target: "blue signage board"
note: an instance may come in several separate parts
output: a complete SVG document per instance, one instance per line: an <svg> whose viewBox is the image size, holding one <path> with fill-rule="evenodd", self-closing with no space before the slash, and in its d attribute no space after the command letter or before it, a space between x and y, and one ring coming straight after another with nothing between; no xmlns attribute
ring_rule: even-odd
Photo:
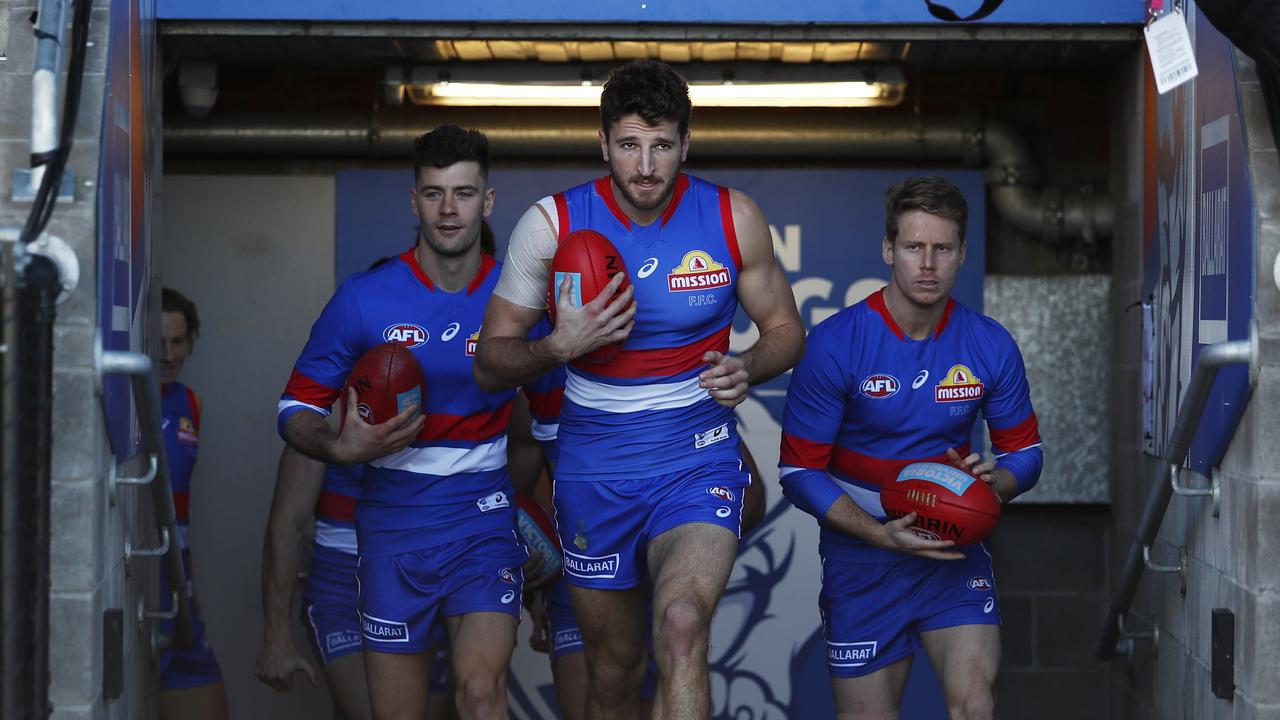
<svg viewBox="0 0 1280 720"><path fill-rule="evenodd" d="M1186 18L1195 46L1199 77L1157 98L1157 127L1150 175L1154 175L1154 212L1148 212L1144 289L1152 304L1148 359L1149 405L1145 414L1153 452L1163 455L1196 360L1203 347L1224 341L1248 339L1255 298L1255 211L1237 97L1233 48L1197 8L1191 8ZM1250 394L1248 367L1240 364L1221 369L1193 440L1186 466L1205 475L1222 460Z"/></svg>
<svg viewBox="0 0 1280 720"><path fill-rule="evenodd" d="M818 523L783 499L776 479L780 431L788 374L756 387L738 410L740 431L758 463L768 500L765 520L741 542L738 561L717 613L712 641L713 718L803 718L835 717L817 606L820 571L817 549ZM700 172L694 167L690 172L748 193L760 206L771 225L776 256L790 282L807 328L882 287L889 274L881 256L884 190L907 175L944 174L961 189L970 204L966 262L954 294L959 301L981 310L985 251L985 191L981 171L938 170L730 169ZM343 171L336 174L336 277L339 281L378 258L405 251L416 239L416 221L408 206L413 173L406 171ZM539 198L591 179L605 170L599 165L574 170L493 169L489 182L498 191L491 223L497 235L499 256L504 254L507 236L521 214ZM547 657L518 647L510 680L513 717L528 720L558 717ZM901 714L905 720L946 717L945 705L926 657L914 663ZM731 335L731 348L742 351L755 340L753 327L740 312Z"/></svg>
<svg viewBox="0 0 1280 720"><path fill-rule="evenodd" d="M940 24L945 22L931 13L925 0L850 0L841 3L828 0L794 0L788 3L771 0L604 0L559 0L555 2L532 3L519 0L494 0L466 3L424 2L420 0L383 0L379 2L355 2L340 0L158 0L159 18L167 20L385 22L520 22L591 23L840 24ZM1147 15L1144 0L1077 0L1073 2L1020 2L1009 0L1000 4L975 22L998 24L1141 24ZM933 4L950 9L955 17L968 18L983 9L983 0L939 0Z"/></svg>
<svg viewBox="0 0 1280 720"><path fill-rule="evenodd" d="M146 352L148 335L145 308L150 286L149 177L158 177L154 137L160 126L146 114L155 110L150 101L155 74L151 72L154 49L154 1L131 0L111 4L107 75L101 134L101 159L97 181L98 325L103 350ZM103 377L102 403L111 449L120 463L137 453L139 437L128 377L111 375Z"/></svg>

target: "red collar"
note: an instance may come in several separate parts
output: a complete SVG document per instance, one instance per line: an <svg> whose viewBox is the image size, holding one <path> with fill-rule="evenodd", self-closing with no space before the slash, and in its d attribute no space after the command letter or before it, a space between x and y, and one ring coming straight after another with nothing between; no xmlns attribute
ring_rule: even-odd
<svg viewBox="0 0 1280 720"><path fill-rule="evenodd" d="M610 176L607 175L594 180L595 189L613 215L629 230L632 225L632 221L620 207L614 194ZM661 218L661 225L665 225L675 213L682 197L689 185L689 180L686 174L680 173L677 177L672 195L667 206Z"/></svg>
<svg viewBox="0 0 1280 720"><path fill-rule="evenodd" d="M416 246L410 248L400 255L399 259L406 264L415 277L431 292L437 288L418 262L415 253ZM469 295L477 289L496 265L495 259L487 253L482 253L480 264L475 275L466 288L466 293Z"/></svg>
<svg viewBox="0 0 1280 720"><path fill-rule="evenodd" d="M868 297L868 303L871 308L880 315L886 324L899 340L907 338L904 332L896 322L884 301L884 292L883 288ZM933 335L935 339L939 337L948 324L954 310L955 302L952 298L948 297L944 311L935 328Z"/></svg>

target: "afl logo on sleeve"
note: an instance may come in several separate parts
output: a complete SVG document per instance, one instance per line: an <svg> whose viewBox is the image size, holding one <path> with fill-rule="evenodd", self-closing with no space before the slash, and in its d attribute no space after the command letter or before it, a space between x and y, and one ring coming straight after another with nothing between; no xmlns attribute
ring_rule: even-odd
<svg viewBox="0 0 1280 720"><path fill-rule="evenodd" d="M860 394L873 399L883 399L894 395L900 390L900 384L895 377L885 374L875 374L864 379L860 385Z"/></svg>
<svg viewBox="0 0 1280 720"><path fill-rule="evenodd" d="M412 323L400 323L391 325L384 329L383 336L384 341L399 344L411 349L419 347L426 343L429 338L428 332L420 326Z"/></svg>
<svg viewBox="0 0 1280 720"><path fill-rule="evenodd" d="M710 289L729 286L731 282L730 272L721 264L716 262L704 251L694 250L685 255L680 265L667 276L669 293Z"/></svg>
<svg viewBox="0 0 1280 720"><path fill-rule="evenodd" d="M951 367L941 382L935 386L935 401L940 403L947 402L959 402L982 399L984 393L984 386L980 379L974 375L966 365L956 364Z"/></svg>

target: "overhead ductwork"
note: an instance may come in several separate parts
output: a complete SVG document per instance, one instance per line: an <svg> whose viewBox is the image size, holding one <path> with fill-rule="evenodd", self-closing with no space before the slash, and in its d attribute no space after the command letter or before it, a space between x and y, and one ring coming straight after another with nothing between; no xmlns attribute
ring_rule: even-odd
<svg viewBox="0 0 1280 720"><path fill-rule="evenodd" d="M1049 183L1041 184L1026 143L1016 131L1002 122L955 117L931 118L881 115L851 122L847 114L804 113L772 110L746 113L699 113L691 144L698 160L750 159L763 161L948 162L985 166L989 192L997 212L1016 228L1051 241L1111 235L1113 213L1109 196L1084 189L1063 190ZM325 115L226 115L194 120L175 116L166 120L164 139L167 156L356 158L377 159L408 157L413 139L443 121L480 129L487 134L495 158L596 158L598 119L591 112L503 112L480 108L429 112L388 111L369 114Z"/></svg>

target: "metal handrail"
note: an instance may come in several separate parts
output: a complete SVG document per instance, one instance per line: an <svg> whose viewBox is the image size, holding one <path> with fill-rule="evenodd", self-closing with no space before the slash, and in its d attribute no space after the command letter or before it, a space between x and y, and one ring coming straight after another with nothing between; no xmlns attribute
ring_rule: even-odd
<svg viewBox="0 0 1280 720"><path fill-rule="evenodd" d="M1155 468L1149 494L1126 561L1119 588L1113 599L1102 628L1096 651L1099 660L1106 660L1115 655L1122 628L1122 618L1128 611L1145 567L1174 490L1168 476L1170 466L1180 466L1186 458L1201 416L1219 369L1228 365L1248 363L1254 366L1257 352L1257 335L1252 332L1249 340L1230 341L1209 345L1200 351L1186 395L1177 415L1163 462Z"/></svg>
<svg viewBox="0 0 1280 720"><path fill-rule="evenodd" d="M152 373L153 363L149 357L141 353L118 351L102 351L99 367L102 374L122 374L129 375L145 452L154 458L155 476L149 487L157 524L164 539L179 537L163 432L160 394ZM167 542L164 558L169 593L176 601L172 609L177 609L173 621L177 632L176 647L189 648L193 642L190 606L186 589L185 570L178 542ZM133 556L143 554L134 549ZM145 615L145 617L161 617L158 615Z"/></svg>

